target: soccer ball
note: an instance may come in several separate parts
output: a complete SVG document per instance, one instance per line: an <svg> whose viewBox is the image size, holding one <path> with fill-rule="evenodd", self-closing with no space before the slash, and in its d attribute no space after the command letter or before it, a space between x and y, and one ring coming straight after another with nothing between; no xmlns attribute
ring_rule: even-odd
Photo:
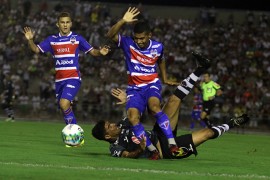
<svg viewBox="0 0 270 180"><path fill-rule="evenodd" d="M84 132L82 128L79 125L75 124L69 124L65 126L62 131L62 137L63 141L66 145L73 146L77 146L81 144L84 140Z"/></svg>

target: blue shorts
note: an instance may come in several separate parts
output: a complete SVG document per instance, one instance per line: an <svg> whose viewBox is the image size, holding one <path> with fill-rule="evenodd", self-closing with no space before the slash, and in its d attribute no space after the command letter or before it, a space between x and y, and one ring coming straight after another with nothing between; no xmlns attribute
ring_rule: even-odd
<svg viewBox="0 0 270 180"><path fill-rule="evenodd" d="M66 80L58 82L55 83L55 90L56 96L58 103L60 100L61 99L69 99L67 100L72 101L75 97L77 94L79 90L81 85L81 81L80 80L72 79L68 79L70 80Z"/></svg>
<svg viewBox="0 0 270 180"><path fill-rule="evenodd" d="M201 111L195 111L193 110L191 115L192 119L196 120L200 120Z"/></svg>
<svg viewBox="0 0 270 180"><path fill-rule="evenodd" d="M151 97L157 97L161 102L161 89L162 89L160 81L157 81L159 82L148 84L147 86L139 87L135 87L129 86L126 91L127 95L127 99L126 110L127 110L130 108L134 108L138 109L141 115L145 110L147 106L148 102L148 99Z"/></svg>

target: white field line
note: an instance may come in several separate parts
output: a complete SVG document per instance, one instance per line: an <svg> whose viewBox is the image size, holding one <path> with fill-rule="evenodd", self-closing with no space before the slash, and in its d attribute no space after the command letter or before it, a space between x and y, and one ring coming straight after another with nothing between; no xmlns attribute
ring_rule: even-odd
<svg viewBox="0 0 270 180"><path fill-rule="evenodd" d="M194 171L186 172L182 172L166 170L161 170L141 169L126 168L110 167L102 167L82 166L70 166L62 165L42 164L21 163L13 162L0 162L0 165L5 165L9 166L9 165L13 166L30 167L40 167L51 168L72 169L82 170L99 171L122 171L139 173L143 173L164 174L184 175L191 176L195 176L216 177L224 177L233 178L254 179L270 179L270 176L251 174L238 175L236 174L228 174L222 173L224 174L206 173L201 173Z"/></svg>

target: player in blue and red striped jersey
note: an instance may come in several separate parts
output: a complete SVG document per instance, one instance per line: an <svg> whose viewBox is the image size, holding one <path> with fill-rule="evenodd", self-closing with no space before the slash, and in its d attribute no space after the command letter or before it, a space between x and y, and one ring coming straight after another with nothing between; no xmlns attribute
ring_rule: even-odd
<svg viewBox="0 0 270 180"><path fill-rule="evenodd" d="M163 44L152 39L151 38L152 35L149 26L147 22L139 21L134 25L133 33L133 37L125 36L118 34L121 28L124 24L137 21L136 16L140 13L137 8L133 7L133 8L130 7L124 15L122 19L117 22L107 33L107 37L111 39L118 44L118 45L124 52L127 71L128 78L127 97L128 100L126 106L128 118L131 124L136 137L141 140L146 137L146 146L152 153L152 159L159 159L159 154L156 148L145 135L145 131L144 127L140 121L140 117L147 107L151 113L156 118L157 122L162 129L168 140L168 145L172 154L176 156L181 156L182 150L177 147L170 125L168 116L161 110L161 84L157 70L159 66L163 83L171 85L175 85L179 83L169 81L166 76L166 68L163 53Z"/></svg>
<svg viewBox="0 0 270 180"><path fill-rule="evenodd" d="M36 45L34 41L34 31L29 27L24 27L24 34L27 40L31 50L36 53L43 53L50 52L53 56L55 67L55 80L56 96L59 105L63 113L64 119L66 124L75 124L77 123L76 119L72 110L71 103L79 90L81 83L81 77L79 69L79 51L83 51L84 53L88 53L94 56L106 55L108 53L109 49L105 47L98 49L93 48L82 36L71 31L72 23L71 15L67 12L63 12L58 15L56 25L59 29L59 33L54 35L49 36L43 41Z"/></svg>
<svg viewBox="0 0 270 180"><path fill-rule="evenodd" d="M193 104L193 109L191 115L191 120L190 129L193 130L195 126L195 122L198 121L199 121L199 122L202 127L206 127L206 125L203 120L202 122L200 119L200 116L203 108L202 103L203 103L202 96L202 95L199 89L197 88L199 87L195 87L194 89Z"/></svg>

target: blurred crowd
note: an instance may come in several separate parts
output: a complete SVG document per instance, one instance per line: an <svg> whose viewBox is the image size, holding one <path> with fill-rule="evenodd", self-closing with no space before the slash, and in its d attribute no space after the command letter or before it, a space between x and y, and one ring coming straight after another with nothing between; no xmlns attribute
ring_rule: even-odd
<svg viewBox="0 0 270 180"><path fill-rule="evenodd" d="M270 23L269 14L249 12L246 13L246 19L241 23L235 22L233 14L225 20L217 21L218 11L213 8L209 9L201 9L196 19L178 19L158 17L152 17L140 6L142 13L141 18L148 20L151 26L154 39L164 43L168 77L173 80L178 81L186 77L195 69L196 65L190 51L200 51L215 62L209 71L212 75L212 79L221 85L224 95L217 99L217 105L213 113L214 118L220 118L228 114L238 115L247 112L253 117L250 126L256 127L261 122L270 124L270 34ZM58 33L55 23L57 14L61 11L70 11L74 16L72 30L84 36L92 46L98 47L107 43L104 36L110 27L121 17L113 16L110 11L110 7L105 4L75 1L65 5L57 4L49 12L46 1L40 2L39 9L34 13L31 2L19 0L16 9L11 7L8 0L2 0L0 8L0 20L2 24L2 29L0 35L0 59L1 75L9 74L14 84L14 104L19 108L29 107L30 114L45 111L50 113L58 111L54 95L54 66L49 55L35 55L29 50L22 31L23 26L31 26L35 31L35 42L39 42L49 35ZM122 114L123 108L114 105L115 101L110 94L110 90L115 87L126 88L126 75L123 53L112 45L113 52L107 57L94 58L88 55L81 54L80 65L83 81L81 90L74 104L75 110L81 111L82 118L87 120L90 115L94 118L106 118ZM126 25L121 33L129 35L132 33L132 25ZM164 99L174 87L164 86ZM191 112L191 107L187 101L185 109Z"/></svg>

